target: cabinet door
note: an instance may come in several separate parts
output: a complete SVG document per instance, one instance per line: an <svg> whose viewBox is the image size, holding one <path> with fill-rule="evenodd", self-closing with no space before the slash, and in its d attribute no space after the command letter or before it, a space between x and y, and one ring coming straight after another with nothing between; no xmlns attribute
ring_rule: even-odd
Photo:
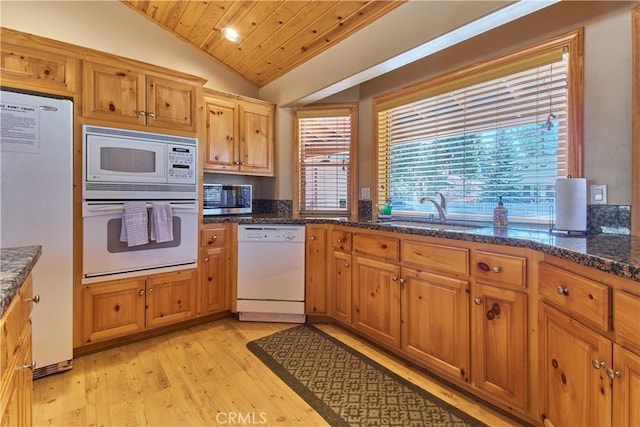
<svg viewBox="0 0 640 427"><path fill-rule="evenodd" d="M614 344L614 366L610 372L613 373L613 426L640 426L640 356L625 349L619 345Z"/></svg>
<svg viewBox="0 0 640 427"><path fill-rule="evenodd" d="M200 302L201 306L199 312L204 314L227 310L229 307L227 293L227 288L229 285L229 281L227 265L227 249L223 247L213 247L202 250L202 261L200 286L201 292Z"/></svg>
<svg viewBox="0 0 640 427"><path fill-rule="evenodd" d="M32 411L33 403L33 373L32 369L28 368L32 363L32 324L30 319L26 325L22 338L21 353L19 359L20 363L18 367L20 371L18 375L19 386L18 399L18 403L20 410L20 426L28 427L33 425L33 415Z"/></svg>
<svg viewBox="0 0 640 427"><path fill-rule="evenodd" d="M273 109L267 106L243 104L240 109L240 133L241 137L240 146L240 172L247 173L272 176L274 169L274 162L273 155L274 151L273 130Z"/></svg>
<svg viewBox="0 0 640 427"><path fill-rule="evenodd" d="M331 305L331 313L334 318L346 324L351 324L352 318L352 270L351 265L352 259L352 255L348 253L338 251L334 251L331 257L330 274L330 284L329 289Z"/></svg>
<svg viewBox="0 0 640 427"><path fill-rule="evenodd" d="M8 378L8 383L3 383L1 388L3 394L1 397L4 405L0 407L4 409L0 423L0 427L9 427L20 426L21 414L19 403L20 381L20 375L17 371L15 374L5 377L5 382Z"/></svg>
<svg viewBox="0 0 640 427"><path fill-rule="evenodd" d="M139 71L86 61L83 64L83 113L84 117L141 125L146 125L145 94L145 75Z"/></svg>
<svg viewBox="0 0 640 427"><path fill-rule="evenodd" d="M146 77L147 92L146 109L147 125L159 128L196 132L197 116L196 111L198 91L195 85L150 75Z"/></svg>
<svg viewBox="0 0 640 427"><path fill-rule="evenodd" d="M94 285L85 285L82 290L82 311L83 315L82 332L82 339L85 344L96 342L131 334L143 330L145 325L145 279L126 280L102 283Z"/></svg>
<svg viewBox="0 0 640 427"><path fill-rule="evenodd" d="M527 294L486 285L476 285L474 289L472 347L474 356L472 364L473 380L476 386L520 409L527 409L527 353Z"/></svg>
<svg viewBox="0 0 640 427"><path fill-rule="evenodd" d="M205 170L238 171L239 159L237 134L238 132L238 104L231 102L209 98L205 98L205 112L206 132L204 166Z"/></svg>
<svg viewBox="0 0 640 427"><path fill-rule="evenodd" d="M398 347L400 346L400 269L397 265L361 257L355 257L353 283L353 295L354 301L353 324L358 329L383 343Z"/></svg>
<svg viewBox="0 0 640 427"><path fill-rule="evenodd" d="M327 314L327 231L326 227L318 226L307 226L306 231L305 281L306 283L305 308L306 314Z"/></svg>
<svg viewBox="0 0 640 427"><path fill-rule="evenodd" d="M467 382L469 381L469 285L467 281L411 269L403 269L403 278L405 282L402 286L402 344L404 352L449 375Z"/></svg>
<svg viewBox="0 0 640 427"><path fill-rule="evenodd" d="M147 328L160 326L173 323L193 317L196 312L196 269L158 275L147 279L146 284L146 324Z"/></svg>
<svg viewBox="0 0 640 427"><path fill-rule="evenodd" d="M540 304L539 342L540 350L540 413L542 421L547 421L556 426L605 426L611 424L611 384L604 370L611 365L611 341L545 304Z"/></svg>

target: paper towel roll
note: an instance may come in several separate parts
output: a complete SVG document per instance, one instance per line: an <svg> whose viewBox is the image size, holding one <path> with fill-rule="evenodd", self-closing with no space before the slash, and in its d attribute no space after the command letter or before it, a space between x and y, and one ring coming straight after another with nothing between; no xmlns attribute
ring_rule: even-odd
<svg viewBox="0 0 640 427"><path fill-rule="evenodd" d="M557 178L556 183L555 227L556 230L569 231L586 231L587 225L587 183L585 178Z"/></svg>

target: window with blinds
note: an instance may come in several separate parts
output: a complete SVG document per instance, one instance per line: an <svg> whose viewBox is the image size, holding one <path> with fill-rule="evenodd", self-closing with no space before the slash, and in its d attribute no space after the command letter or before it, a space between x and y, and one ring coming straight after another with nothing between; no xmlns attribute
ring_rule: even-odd
<svg viewBox="0 0 640 427"><path fill-rule="evenodd" d="M438 192L445 196L448 218L473 220L490 220L500 195L508 209L510 222L548 222L553 214L555 199L555 179L569 175L578 176L575 164L576 137L571 121L581 116L581 105L571 105L572 100L581 99L574 95L582 79L574 74L581 62L573 37L550 47L547 42L542 49L530 48L518 54L516 58L503 58L438 78L414 91L404 91L396 96L387 97L376 101L377 136L378 140L377 163L378 203L391 199L394 215L428 216L436 211L431 203L420 204L419 199L430 196L439 201Z"/></svg>
<svg viewBox="0 0 640 427"><path fill-rule="evenodd" d="M349 215L352 209L353 181L353 169L352 164L355 133L353 118L356 110L355 105L341 107L333 106L297 109L295 113L295 125L297 145L297 195L296 208L298 214L305 215L321 214L326 215Z"/></svg>

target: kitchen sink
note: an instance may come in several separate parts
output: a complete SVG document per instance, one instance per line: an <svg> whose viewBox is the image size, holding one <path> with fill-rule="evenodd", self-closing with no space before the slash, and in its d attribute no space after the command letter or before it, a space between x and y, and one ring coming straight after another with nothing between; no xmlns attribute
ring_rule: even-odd
<svg viewBox="0 0 640 427"><path fill-rule="evenodd" d="M482 227L479 226L469 225L452 224L430 223L415 221L390 221L386 222L381 222L378 224L390 226L405 227L425 229L433 230L456 231L464 231L477 229Z"/></svg>

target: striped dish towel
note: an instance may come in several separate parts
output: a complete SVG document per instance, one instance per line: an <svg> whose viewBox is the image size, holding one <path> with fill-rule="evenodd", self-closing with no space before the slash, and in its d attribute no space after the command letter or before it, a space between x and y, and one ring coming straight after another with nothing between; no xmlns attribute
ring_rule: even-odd
<svg viewBox="0 0 640 427"><path fill-rule="evenodd" d="M122 223L120 239L121 242L126 242L129 247L141 245L149 243L148 234L148 216L145 202L125 202L122 217Z"/></svg>
<svg viewBox="0 0 640 427"><path fill-rule="evenodd" d="M172 241L174 240L173 231L172 214L171 207L169 202L152 202L152 206L150 215L151 231L151 240L154 240L158 243Z"/></svg>

